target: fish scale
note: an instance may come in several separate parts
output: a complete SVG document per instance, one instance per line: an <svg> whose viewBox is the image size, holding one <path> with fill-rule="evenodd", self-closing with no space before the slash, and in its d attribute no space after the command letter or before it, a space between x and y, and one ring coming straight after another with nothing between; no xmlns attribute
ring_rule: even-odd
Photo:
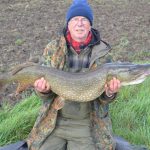
<svg viewBox="0 0 150 150"><path fill-rule="evenodd" d="M104 91L105 84L110 81L113 77L115 77L121 81L121 85L124 86L142 83L146 78L146 77L150 76L150 64L143 64L121 63L107 63L96 68L96 70L89 71L80 73L73 73L67 72L53 68L39 65L31 63L26 63L19 66L14 71L6 73L1 73L0 76L0 90L5 84L9 84L11 82L15 82L19 83L16 93L18 93L24 90L29 86L33 86L35 81L40 78L43 77L47 80L50 86L52 91L61 97L66 100L82 102L92 101L93 100L100 96Z"/></svg>

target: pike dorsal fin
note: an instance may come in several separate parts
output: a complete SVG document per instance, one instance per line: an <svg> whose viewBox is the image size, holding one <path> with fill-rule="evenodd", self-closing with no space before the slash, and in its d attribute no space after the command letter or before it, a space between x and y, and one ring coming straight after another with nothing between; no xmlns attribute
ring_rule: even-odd
<svg viewBox="0 0 150 150"><path fill-rule="evenodd" d="M14 75L23 69L27 67L34 66L38 64L31 62L27 62L22 64L21 64L17 66L11 70L12 75Z"/></svg>

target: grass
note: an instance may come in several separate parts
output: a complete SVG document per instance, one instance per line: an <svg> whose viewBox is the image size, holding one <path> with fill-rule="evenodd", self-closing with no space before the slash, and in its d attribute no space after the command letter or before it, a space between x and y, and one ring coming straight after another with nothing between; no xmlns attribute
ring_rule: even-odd
<svg viewBox="0 0 150 150"><path fill-rule="evenodd" d="M21 39L17 39L15 42L16 45L20 46L25 42Z"/></svg>
<svg viewBox="0 0 150 150"><path fill-rule="evenodd" d="M150 97L149 92L150 78L148 81L148 79L143 83L139 85L138 85L123 87L119 93L117 98L115 102L110 105L110 112L112 120L114 133L123 137L130 141L131 143L136 144L140 144L148 146L150 149L150 108L149 110L150 102ZM32 96L23 100L19 103L13 107L7 104L4 104L2 108L0 110L0 144L1 146L6 144L15 142L19 140L25 139L30 131L38 114L39 108L41 104L41 102L38 97L37 97L33 94Z"/></svg>
<svg viewBox="0 0 150 150"><path fill-rule="evenodd" d="M139 85L129 86L122 88L120 92L119 93L118 97L115 102L111 104L110 112L112 120L114 133L118 135L122 136L134 144L142 144L147 145L150 149L150 108L149 110L150 102L150 94L149 96L150 90L149 92L150 78L149 80L147 79L144 83Z"/></svg>
<svg viewBox="0 0 150 150"><path fill-rule="evenodd" d="M40 101L35 95L32 95L32 96L24 100L17 104L13 107L8 104L3 104L3 106L0 110L0 145L3 145L15 142L22 139L25 139L30 131L34 123L38 113L41 102Z"/></svg>

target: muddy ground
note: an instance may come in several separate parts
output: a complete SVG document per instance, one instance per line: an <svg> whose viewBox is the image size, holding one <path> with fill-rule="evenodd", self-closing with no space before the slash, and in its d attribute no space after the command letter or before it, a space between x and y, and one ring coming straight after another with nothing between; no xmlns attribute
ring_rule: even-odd
<svg viewBox="0 0 150 150"><path fill-rule="evenodd" d="M42 55L42 52L47 43L51 40L51 37L61 29L65 24L65 13L67 9L71 2L71 0L56 0L58 1L50 0L0 0L0 74L7 71L10 68L18 64L28 61L28 58ZM148 61L150 58L150 0L89 0L94 12L94 27L98 29L101 33L102 39L110 43L112 47L112 53L116 61ZM21 98L20 97L16 98L14 96L14 85L9 85L3 92L1 89L0 101L5 100L11 101L13 102Z"/></svg>

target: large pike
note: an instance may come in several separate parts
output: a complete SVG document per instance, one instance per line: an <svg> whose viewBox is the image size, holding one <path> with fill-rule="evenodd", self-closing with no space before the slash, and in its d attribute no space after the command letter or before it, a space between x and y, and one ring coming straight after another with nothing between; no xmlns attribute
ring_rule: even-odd
<svg viewBox="0 0 150 150"><path fill-rule="evenodd" d="M120 63L109 63L102 65L95 70L82 73L71 73L44 66L42 66L36 65L32 63L28 63L26 64L20 65L17 69L10 73L1 74L0 77L0 89L6 84L10 83L11 82L18 82L19 84L17 89L17 93L22 91L26 89L28 87L33 85L35 81L36 80L42 77L43 77L49 82L52 91L66 100L77 101L82 102L89 101L93 100L101 95L104 91L104 87L105 83L112 79L114 77L115 77L121 81L121 85L124 86L134 84L138 84L142 82L146 79L147 76L150 76L150 64L142 64Z"/></svg>

